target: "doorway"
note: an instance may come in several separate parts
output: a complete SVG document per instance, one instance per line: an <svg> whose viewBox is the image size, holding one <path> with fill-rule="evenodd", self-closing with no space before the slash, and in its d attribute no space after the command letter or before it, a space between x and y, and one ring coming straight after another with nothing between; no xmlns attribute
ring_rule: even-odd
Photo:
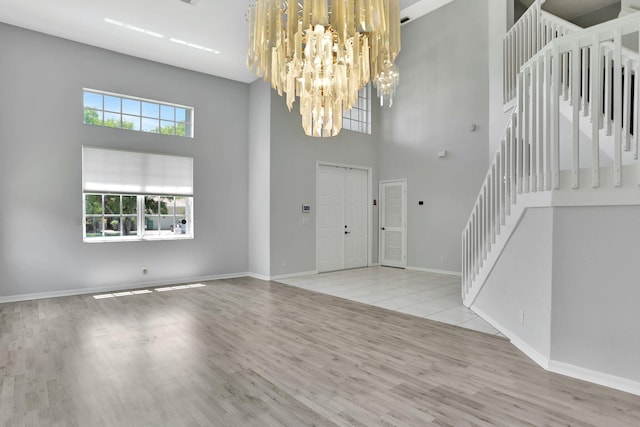
<svg viewBox="0 0 640 427"><path fill-rule="evenodd" d="M400 180L394 180L380 181L379 193L380 201L379 219L380 227L380 265L385 266L405 268L407 264L407 208L406 204L407 186L407 182L405 178Z"/></svg>
<svg viewBox="0 0 640 427"><path fill-rule="evenodd" d="M322 272L364 267L368 266L369 238L369 205L368 200L369 186L369 170L355 167L322 164L318 164L317 173L317 228L316 232L317 250L317 271Z"/></svg>

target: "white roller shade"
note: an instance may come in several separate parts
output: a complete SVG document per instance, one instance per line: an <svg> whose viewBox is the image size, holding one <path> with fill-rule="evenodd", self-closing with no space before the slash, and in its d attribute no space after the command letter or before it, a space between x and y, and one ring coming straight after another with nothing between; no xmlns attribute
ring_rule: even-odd
<svg viewBox="0 0 640 427"><path fill-rule="evenodd" d="M193 196L193 157L186 157L165 155L114 150L83 146L83 157L82 161L83 177L83 191L99 193L121 193L159 195L176 195Z"/></svg>

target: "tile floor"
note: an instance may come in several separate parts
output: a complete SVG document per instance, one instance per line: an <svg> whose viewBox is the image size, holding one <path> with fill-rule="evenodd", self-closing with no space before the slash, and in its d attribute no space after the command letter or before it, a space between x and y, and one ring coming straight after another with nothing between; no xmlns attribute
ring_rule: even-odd
<svg viewBox="0 0 640 427"><path fill-rule="evenodd" d="M348 270L277 280L282 283L326 294L397 311L494 335L501 335L498 331L470 310L462 305L460 277L384 267L370 267L359 269Z"/></svg>

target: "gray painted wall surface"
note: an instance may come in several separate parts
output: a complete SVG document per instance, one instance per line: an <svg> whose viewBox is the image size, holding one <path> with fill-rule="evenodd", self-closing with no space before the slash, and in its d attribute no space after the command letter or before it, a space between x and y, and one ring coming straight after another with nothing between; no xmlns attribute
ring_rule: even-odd
<svg viewBox="0 0 640 427"><path fill-rule="evenodd" d="M638 285L638 254L640 250L640 228L637 223L640 216L640 206L608 206L608 207L556 208L554 215L553 278L553 294L551 350L552 359L640 382L640 335L637 318L640 289Z"/></svg>
<svg viewBox="0 0 640 427"><path fill-rule="evenodd" d="M130 285L143 282L178 281L189 278L247 271L247 182L249 85L243 84L142 60L0 24L0 146L0 192L3 204L0 214L0 296ZM84 244L82 237L81 148L83 144L149 152L194 156L195 240L173 241ZM84 87L195 106L195 136L193 140L85 125L82 121L82 91ZM143 264L150 271L146 277L140 272Z"/></svg>
<svg viewBox="0 0 640 427"><path fill-rule="evenodd" d="M249 272L268 277L270 273L270 146L270 129L271 125L270 102L270 86L260 79L250 84L249 141L249 189L248 200L249 206L248 241Z"/></svg>
<svg viewBox="0 0 640 427"><path fill-rule="evenodd" d="M527 210L490 275L485 286L473 306L490 316L504 328L543 356L549 359L550 353L551 304L553 222L553 208L536 208ZM520 310L524 311L524 323L521 319Z"/></svg>
<svg viewBox="0 0 640 427"><path fill-rule="evenodd" d="M511 110L504 112L503 93L503 40L508 28L511 26L509 14L513 20L513 5L512 1L504 0L488 0L488 39L489 69L488 71L490 96L489 101L490 125L489 132L489 162L491 162L500 146L500 142L504 134Z"/></svg>
<svg viewBox="0 0 640 427"><path fill-rule="evenodd" d="M401 75L400 87L393 108L381 114L383 131L380 149L380 179L408 178L408 265L413 267L452 271L461 271L461 234L488 168L489 101L487 0L457 0L402 27L403 45L398 59ZM449 152L447 158L437 158L437 152L445 149ZM469 126L473 123L479 126L475 132L469 132ZM422 199L424 206L417 206Z"/></svg>
<svg viewBox="0 0 640 427"><path fill-rule="evenodd" d="M316 138L306 136L302 130L298 100L290 113L287 109L285 100L272 91L271 96L271 276L312 271L316 269L316 161L354 165L373 168L373 184L372 195L377 196L377 130L371 135L342 130L339 136L332 138ZM377 207L373 207L372 238L374 258L373 263L377 262L377 230L378 226ZM304 203L312 204L312 214L303 214L300 207ZM303 215L310 215L309 225L302 224ZM372 112L372 122L376 122L378 111L374 108Z"/></svg>

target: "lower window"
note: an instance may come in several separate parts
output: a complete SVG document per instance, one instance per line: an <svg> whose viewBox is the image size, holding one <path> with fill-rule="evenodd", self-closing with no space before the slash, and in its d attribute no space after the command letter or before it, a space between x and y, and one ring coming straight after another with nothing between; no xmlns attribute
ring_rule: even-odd
<svg viewBox="0 0 640 427"><path fill-rule="evenodd" d="M193 198L185 196L161 195L141 195L84 193L84 242L103 241L154 240L169 240L189 238L193 238L192 220L193 216Z"/></svg>

